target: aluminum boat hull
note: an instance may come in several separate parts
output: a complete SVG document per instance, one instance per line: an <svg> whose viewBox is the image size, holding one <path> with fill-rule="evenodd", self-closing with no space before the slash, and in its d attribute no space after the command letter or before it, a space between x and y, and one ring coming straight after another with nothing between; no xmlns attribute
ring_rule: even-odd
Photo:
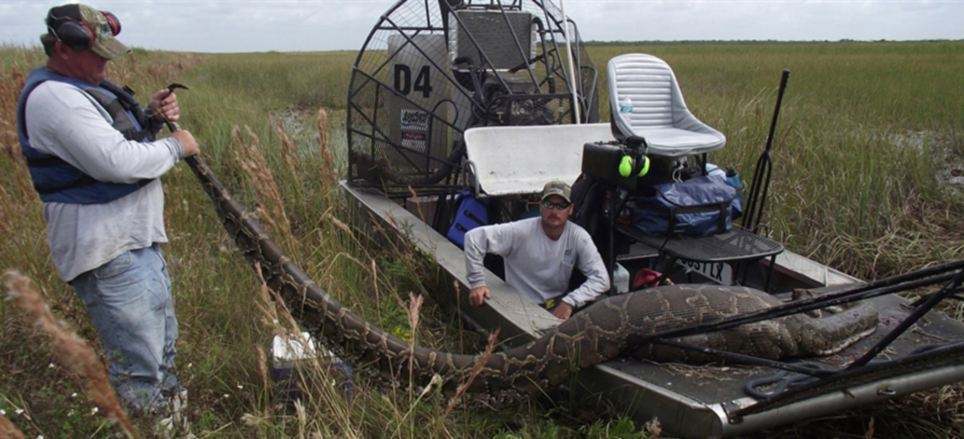
<svg viewBox="0 0 964 439"><path fill-rule="evenodd" d="M956 360L916 370L900 371L866 382L855 382L790 404L734 419L732 413L758 402L743 391L743 384L750 379L774 374L774 370L761 367L727 366L699 366L620 359L582 370L572 381L582 401L589 404L606 404L633 417L639 425L654 418L659 420L666 435L682 437L721 437L743 434L878 402L917 391L964 380L964 363ZM463 252L415 214L380 192L341 181L340 186L355 211L359 226L390 233L431 258L438 268L464 291L468 290ZM524 303L512 287L487 272L492 296L482 307L471 307L459 294L447 289L434 299L443 305L456 309L467 322L483 330L499 329L501 342L508 346L528 342L560 322L549 313L536 305ZM856 283L860 280L787 250L776 257L775 284L809 288L832 287ZM889 348L889 356L905 355L922 345L964 338L964 324L932 311L919 322L916 329L906 333ZM875 333L840 353L820 359L831 365L841 365L853 359L897 324L908 308L905 299L892 295L873 298L880 312L880 325Z"/></svg>

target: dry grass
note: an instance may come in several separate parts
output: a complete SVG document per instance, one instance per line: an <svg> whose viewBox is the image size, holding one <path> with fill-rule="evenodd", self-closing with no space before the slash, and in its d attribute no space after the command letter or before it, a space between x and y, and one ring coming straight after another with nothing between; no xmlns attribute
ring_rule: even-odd
<svg viewBox="0 0 964 439"><path fill-rule="evenodd" d="M18 70L12 70L8 72L0 72L0 145L2 145L3 152L11 159L16 160L23 160L20 151L20 147L17 138L15 111L19 92L23 85L25 79L22 71Z"/></svg>
<svg viewBox="0 0 964 439"><path fill-rule="evenodd" d="M688 103L698 115L728 133L728 150L712 160L750 170L765 132L777 72L788 62L794 71L778 141L773 198L767 217L776 235L798 251L862 277L884 276L962 254L962 198L948 198L936 189L926 151L946 146L960 152L959 87L945 87L947 74L961 69L961 46L833 45L592 47L598 65L614 52L652 52L670 61L684 85ZM113 67L113 77L132 80L142 96L172 81L187 83L192 89L178 95L185 110L182 125L198 136L216 171L247 205L260 205L260 214L274 236L321 286L367 320L412 343L454 351L497 349L427 300L415 316L401 299L452 287L437 281L422 257L392 243L371 241L370 231L351 229L336 183L344 168L343 104L352 53L188 56L140 51ZM521 404L502 411L465 409L429 388L414 387L404 376L392 383L356 364L354 398L342 395L329 361L318 357L299 368L295 384L304 396L298 403L283 402L269 376L265 342L275 334L292 332L296 326L235 249L191 174L181 165L164 177L169 244L166 249L180 324L179 375L192 392L192 431L200 436L277 437L634 437L660 434L657 426L645 427L594 412L587 425L575 424L566 414L546 415L543 407ZM81 303L52 272L39 203L17 152L12 110L24 73L41 59L34 50L0 50L0 176L0 267L18 267L49 293L52 307L90 340L95 336ZM78 414L73 383L62 383L61 369L48 369L46 348L23 344L11 311L0 301L0 355L11 360L0 366L0 408L21 407L25 413L9 418L29 436L96 436L102 427L93 417ZM962 386L936 389L864 409L771 432L773 436L898 437L952 437L961 431ZM941 132L918 150L898 150L888 136L860 134L909 132ZM292 114L295 122L317 129L301 130L275 114ZM876 78L872 96L862 92L867 77ZM964 307L950 309L960 319ZM944 90L938 97L926 87Z"/></svg>
<svg viewBox="0 0 964 439"><path fill-rule="evenodd" d="M497 343L499 331L495 330L489 334L485 349L476 361L465 380L458 385L455 392L446 405L445 414L447 415L453 411L460 403L464 395L474 382L477 377L492 354Z"/></svg>
<svg viewBox="0 0 964 439"><path fill-rule="evenodd" d="M285 130L283 123L279 120L275 120L272 125L276 134L280 140L281 144L280 152L286 166L288 172L293 176L300 175L299 169L300 169L298 157L297 147L294 142Z"/></svg>
<svg viewBox="0 0 964 439"><path fill-rule="evenodd" d="M0 437L12 439L23 439L24 437L23 433L4 416L0 414Z"/></svg>
<svg viewBox="0 0 964 439"><path fill-rule="evenodd" d="M24 315L24 320L37 329L37 334L41 334L50 340L51 352L59 364L71 373L71 377L79 382L84 388L88 397L100 410L107 419L118 423L128 437L135 437L135 430L108 380L106 369L98 356L86 341L54 317L42 295L28 278L13 270L4 273L3 282L7 295Z"/></svg>
<svg viewBox="0 0 964 439"><path fill-rule="evenodd" d="M318 144L322 165L320 171L320 175L324 185L334 188L338 178L338 172L334 155L331 150L331 146L329 143L329 118L328 113L325 108L319 108L316 120L316 125L319 133Z"/></svg>
<svg viewBox="0 0 964 439"><path fill-rule="evenodd" d="M248 187L253 187L257 195L257 209L260 219L269 225L272 235L280 238L280 242L285 245L288 251L297 253L298 248L297 241L293 238L291 223L285 210L285 203L282 197L282 192L262 151L259 137L248 126L244 126L244 136L237 126L232 130L233 148L236 161L245 174Z"/></svg>
<svg viewBox="0 0 964 439"><path fill-rule="evenodd" d="M851 410L816 419L805 420L778 430L770 430L752 436L762 438L778 436L792 438L829 437L857 439L866 437L911 438L931 437L936 438L952 438L961 437L964 432L964 384L956 384L913 394L903 398L888 401L858 410Z"/></svg>

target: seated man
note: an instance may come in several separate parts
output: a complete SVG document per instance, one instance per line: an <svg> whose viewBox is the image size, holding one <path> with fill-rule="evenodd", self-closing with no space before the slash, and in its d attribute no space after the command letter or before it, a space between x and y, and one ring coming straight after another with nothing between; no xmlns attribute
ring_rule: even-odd
<svg viewBox="0 0 964 439"><path fill-rule="evenodd" d="M478 227L466 233L464 249L470 289L470 303L474 306L481 306L490 295L483 273L483 259L486 253L501 255L505 261L506 282L518 290L527 299L534 303L544 305L557 317L564 320L570 317L574 309L594 299L610 287L608 273L600 255L588 233L577 224L568 221L573 209L570 197L571 188L566 183L557 180L546 183L541 196L540 216L508 223ZM586 276L586 281L566 295L572 271L575 266ZM561 296L561 301L552 300Z"/></svg>

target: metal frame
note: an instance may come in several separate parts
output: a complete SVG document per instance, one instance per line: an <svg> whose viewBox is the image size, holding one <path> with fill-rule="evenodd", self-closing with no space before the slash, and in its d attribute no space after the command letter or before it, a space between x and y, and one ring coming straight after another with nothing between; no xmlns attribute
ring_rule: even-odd
<svg viewBox="0 0 964 439"><path fill-rule="evenodd" d="M783 70L781 77L778 93L765 147L756 164L750 191L747 201L746 212L743 218L743 228L753 233L758 233L763 216L766 199L768 194L771 177L772 163L770 153L773 145L774 135L784 94L790 74L790 70Z"/></svg>
<svg viewBox="0 0 964 439"><path fill-rule="evenodd" d="M568 120L578 104L586 121L598 117L598 109L592 111L596 101L598 71L589 61L579 38L578 28L572 22L578 69L577 83L569 84L558 47L562 33L560 13L551 2L536 0L468 0L456 8L444 0L436 2L428 0L400 0L391 6L381 17L369 33L354 62L347 100L347 123L349 178L354 184L371 186L373 182L388 192L406 192L408 187L427 188L440 184L448 187L451 175L459 172L463 156L458 146L465 129L473 126L500 125L509 121L493 120L491 115L504 112L500 107L517 95L522 99L538 96L558 97L564 95L571 96L571 87L579 87L580 102L569 104L565 115ZM502 13L503 22L511 30L513 25L506 13L524 10L532 14L537 56L528 60L528 52L514 32L510 32L515 48L528 62L513 70L525 68L532 87L540 93L536 95L514 92L503 75L496 69L490 57L480 49L480 41L455 12L464 9ZM458 100L467 102L472 114L459 114L460 106L450 97L444 98L455 107L456 116L452 120L439 116L440 105L428 108L403 95L386 82L384 69L404 50L413 50L419 53L424 61L457 96ZM496 101L488 102L482 91L464 86L456 77L456 72L466 73L460 69L449 69L426 53L413 38L427 34L443 35L449 45L450 22L467 36L466 43L477 49L482 65L474 68L472 74L490 79L498 88ZM424 152L405 147L387 133L388 127L379 126L379 108L387 96L398 99L408 108L429 114L429 131ZM401 156L407 172L395 181L367 181L359 165L359 154L365 154L375 164L382 148L394 149ZM366 52L387 41L387 35L400 35L405 41L374 65L366 65ZM440 122L451 134L449 156L443 157L433 151L431 138ZM424 9L424 23L413 25L405 22L418 7ZM376 101L368 108L357 100L364 93L371 93ZM563 89L558 89L557 78L562 78ZM392 174L393 170L385 169L383 174Z"/></svg>
<svg viewBox="0 0 964 439"><path fill-rule="evenodd" d="M855 376L889 367L900 367L906 364L932 358L937 351L942 355L964 356L964 341L951 342L938 346L933 346L926 352L897 359L870 363L875 358L916 322L939 303L948 298L961 300L956 296L962 292L961 284L964 279L964 260L961 260L853 287L821 296L789 303L765 310L692 327L666 331L631 341L635 345L657 343L717 356L743 363L765 366L796 372L813 378L797 388L788 386L784 391L773 395L756 404L736 411L730 415L731 419L738 420L744 416L784 405L800 394L822 386L843 376ZM687 345L670 339L730 329L738 326L834 306L934 285L945 282L940 291L919 300L911 314L862 356L844 367L834 370L801 366L754 356Z"/></svg>

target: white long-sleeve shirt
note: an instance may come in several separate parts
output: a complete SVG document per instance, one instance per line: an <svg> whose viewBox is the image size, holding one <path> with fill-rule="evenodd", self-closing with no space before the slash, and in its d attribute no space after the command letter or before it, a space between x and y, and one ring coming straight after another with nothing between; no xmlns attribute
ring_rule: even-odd
<svg viewBox="0 0 964 439"><path fill-rule="evenodd" d="M32 148L58 157L96 179L104 182L129 183L160 177L182 157L182 150L178 141L172 137L152 142L138 142L126 140L121 133L111 126L112 119L104 108L79 88L62 82L48 81L36 87L28 97L25 111L26 127ZM149 246L156 242L167 242L163 219L164 197L160 180L155 180L134 192L111 202L99 204L44 203L44 215L47 225L47 235L53 261L61 278L68 281L111 260L125 251Z"/></svg>
<svg viewBox="0 0 964 439"><path fill-rule="evenodd" d="M541 227L541 218L537 217L508 223L479 227L466 232L464 250L470 288L486 285L483 269L483 260L486 253L501 255L505 261L506 282L515 288L525 297L533 303L539 304L556 297L563 296L562 300L574 307L580 307L610 288L609 276L601 257L590 236L583 228L571 222L567 223L559 239L551 240ZM588 278L581 286L566 294L574 266Z"/></svg>

